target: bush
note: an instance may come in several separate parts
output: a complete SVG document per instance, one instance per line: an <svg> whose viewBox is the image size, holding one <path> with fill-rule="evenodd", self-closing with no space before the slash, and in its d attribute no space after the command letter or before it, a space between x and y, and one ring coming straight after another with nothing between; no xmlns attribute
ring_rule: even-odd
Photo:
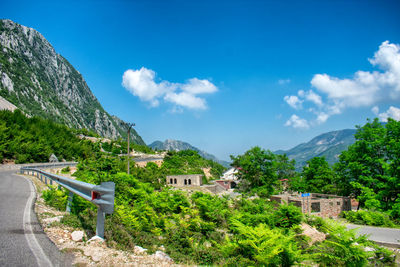
<svg viewBox="0 0 400 267"><path fill-rule="evenodd" d="M347 221L357 224L376 226L395 227L395 222L391 221L389 215L385 213L376 211L370 211L360 210L358 211L344 211L342 215Z"/></svg>
<svg viewBox="0 0 400 267"><path fill-rule="evenodd" d="M61 170L61 173L69 173L70 171L70 167L68 166L64 168Z"/></svg>
<svg viewBox="0 0 400 267"><path fill-rule="evenodd" d="M68 195L65 190L58 190L51 188L42 192L42 196L45 201L46 204L55 208L59 210L65 211L68 198Z"/></svg>
<svg viewBox="0 0 400 267"><path fill-rule="evenodd" d="M274 211L273 216L274 224L276 227L285 228L290 228L295 225L297 225L301 223L303 219L303 215L300 209L299 208L292 205L280 205L278 209Z"/></svg>
<svg viewBox="0 0 400 267"><path fill-rule="evenodd" d="M388 266L392 265L394 261L393 253L388 250L380 247L367 239L366 235L357 236L356 233L357 229L347 230L345 226L328 220L322 228L322 229L327 235L327 239L321 243L317 244L312 250L312 256L315 262L316 262L323 266Z"/></svg>

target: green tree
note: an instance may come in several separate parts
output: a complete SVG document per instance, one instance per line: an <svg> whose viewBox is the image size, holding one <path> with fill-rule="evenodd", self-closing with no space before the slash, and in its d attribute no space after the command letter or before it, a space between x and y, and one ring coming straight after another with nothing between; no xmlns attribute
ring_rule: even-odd
<svg viewBox="0 0 400 267"><path fill-rule="evenodd" d="M271 152L272 151L262 149L259 147L253 147L242 155L236 156L238 157L231 156L232 162L233 160L232 166L235 166L238 170L238 178L242 180L240 186L241 190L245 191L249 191L253 190L267 196L271 195L274 191L278 184L278 176L276 170L276 155Z"/></svg>
<svg viewBox="0 0 400 267"><path fill-rule="evenodd" d="M338 177L337 184L341 193L347 195L352 194L358 198L360 205L368 208L379 209L386 211L400 208L399 202L400 196L400 122L394 120L389 118L387 124L382 124L376 119L372 121L369 120L363 127L358 127L357 133L355 134L356 142L340 155L339 162L335 167L338 172Z"/></svg>
<svg viewBox="0 0 400 267"><path fill-rule="evenodd" d="M310 160L307 163L303 168L301 175L303 182L304 190L309 192L324 193L334 193L335 189L333 183L335 179L335 173L329 165L329 164L324 157L315 157Z"/></svg>

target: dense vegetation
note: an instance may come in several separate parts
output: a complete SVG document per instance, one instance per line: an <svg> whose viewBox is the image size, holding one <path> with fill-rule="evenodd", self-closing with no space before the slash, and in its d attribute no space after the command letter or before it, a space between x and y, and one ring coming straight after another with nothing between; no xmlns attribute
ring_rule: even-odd
<svg viewBox="0 0 400 267"><path fill-rule="evenodd" d="M374 213L384 212L395 222L400 223L400 122L390 119L384 125L376 119L368 122L363 126L358 126L355 136L356 142L339 156L339 162L332 166L322 157L316 157L308 161L300 173L294 171L294 162L289 160L285 156L275 155L271 152L263 150L258 147L254 147L242 155L233 158L233 164L239 171L238 176L244 181L239 188L242 192L267 196L282 191L282 181L287 179L289 185L287 189L293 191L335 194L354 197L358 200L361 208L368 209L371 213L370 217L376 217ZM364 221L357 219L358 222Z"/></svg>
<svg viewBox="0 0 400 267"><path fill-rule="evenodd" d="M163 246L168 254L179 263L242 266L289 266L302 263L328 265L338 262L332 255L339 257L346 249L347 257L339 259L344 264L361 266L377 262L376 266L390 265L393 260L389 252L368 241L363 237L356 238L353 232L348 233L338 226L332 226L323 220L306 218L307 222L314 225L329 234L326 241L311 244L309 238L301 234L300 223L306 219L297 207L285 205L276 205L263 198L253 198L241 197L234 199L199 192L189 193L164 186L156 177L167 170L172 172L179 166L186 165L188 171L198 164L195 152L184 152L171 155L172 160L160 167L150 162L145 169L133 167L131 175L124 174L125 162L117 157L102 156L96 159L86 160L78 165L78 170L74 175L80 180L96 184L106 181L114 181L116 185L115 212L106 217L105 237L109 246L125 249L132 249L136 244L145 247L151 253ZM90 236L95 233L95 206L77 197L73 201L72 214L63 218L62 222L73 227L83 227ZM67 192L50 189L43 194L47 203L64 210L66 202ZM365 247L374 247L374 251L364 252ZM382 258L384 263L378 263L377 258ZM181 158L177 161L178 154L182 154Z"/></svg>
<svg viewBox="0 0 400 267"><path fill-rule="evenodd" d="M98 146L89 141L81 140L77 137L77 133L82 133L91 134L86 130L74 130L67 127L48 120L36 117L30 118L26 117L21 111L17 110L14 112L3 110L0 113L0 161L11 160L17 163L36 162L48 162L51 154L55 154L59 160L64 159L68 161L81 159L91 157L99 150Z"/></svg>

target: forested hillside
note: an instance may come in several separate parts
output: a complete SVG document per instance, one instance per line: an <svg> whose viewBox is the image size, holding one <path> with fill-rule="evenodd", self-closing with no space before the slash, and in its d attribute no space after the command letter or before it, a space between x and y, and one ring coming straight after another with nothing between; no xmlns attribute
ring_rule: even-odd
<svg viewBox="0 0 400 267"><path fill-rule="evenodd" d="M95 153L99 151L99 146L89 141L78 139L77 134L81 133L95 135L94 133L89 133L86 129L76 130L71 129L66 126L44 119L38 117L28 118L19 110L12 111L2 110L0 113L0 161L3 163L9 161L17 163L36 162L48 162L51 154L55 154L59 160L63 159L68 161L88 158L94 156Z"/></svg>

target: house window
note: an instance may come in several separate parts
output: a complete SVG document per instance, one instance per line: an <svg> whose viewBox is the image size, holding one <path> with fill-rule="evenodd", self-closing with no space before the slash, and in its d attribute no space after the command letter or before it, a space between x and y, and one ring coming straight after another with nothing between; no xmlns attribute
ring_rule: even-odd
<svg viewBox="0 0 400 267"><path fill-rule="evenodd" d="M340 204L340 202L337 202L338 207Z"/></svg>
<svg viewBox="0 0 400 267"><path fill-rule="evenodd" d="M170 182L171 185L173 183L173 179L171 177Z"/></svg>
<svg viewBox="0 0 400 267"><path fill-rule="evenodd" d="M187 179L184 179L184 185L187 185Z"/></svg>
<svg viewBox="0 0 400 267"><path fill-rule="evenodd" d="M311 203L311 212L320 212L320 203L318 202L314 202L316 203Z"/></svg>
<svg viewBox="0 0 400 267"><path fill-rule="evenodd" d="M188 179L188 184L191 185L191 179Z"/></svg>
<svg viewBox="0 0 400 267"><path fill-rule="evenodd" d="M177 179L175 177L174 182L174 184L177 184Z"/></svg>

